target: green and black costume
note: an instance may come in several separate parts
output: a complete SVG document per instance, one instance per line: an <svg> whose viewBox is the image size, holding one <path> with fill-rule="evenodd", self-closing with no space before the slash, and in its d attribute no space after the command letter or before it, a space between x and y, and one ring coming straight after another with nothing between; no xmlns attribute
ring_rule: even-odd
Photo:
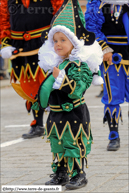
<svg viewBox="0 0 129 193"><path fill-rule="evenodd" d="M55 174L51 180L45 183L45 185L66 185L66 188L75 189L85 186L87 183L86 175L84 171L84 160L86 160L86 166L87 164L87 154L89 154L91 150L92 137L89 112L84 99L84 94L91 84L93 77L92 71L90 70L89 65L91 63L90 56L94 57L98 56L95 52L96 46L93 46L95 40L95 36L92 32L88 32L85 28L85 22L83 14L79 4L77 0L64 0L64 2L60 9L52 19L50 31L46 31L42 33L42 39L44 43L39 51L39 66L46 71L52 72L54 67L58 67L61 71L56 79L53 77L52 73L48 75L39 88L38 96L38 100L41 107L45 108L49 105L50 109L50 113L47 120L46 127L47 138L50 140L51 147L51 151L53 154L53 158L52 169ZM56 54L54 47L53 37L56 32L61 32L71 41L73 48L69 57L69 58L62 61L61 57ZM87 54L91 44L94 52ZM100 64L100 58L95 60L95 64ZM35 103L32 108L40 108ZM71 178L69 183L68 173Z"/></svg>
<svg viewBox="0 0 129 193"><path fill-rule="evenodd" d="M89 87L92 81L92 73L86 63L77 61L70 62L67 58L64 62L59 65L59 70L65 69L65 76L59 90L52 89L53 82L54 84L55 79L51 73L47 78L42 84L39 90L39 101L42 108L46 108L47 102L49 105L51 110L46 124L47 138L50 139L51 147L51 151L53 154L53 159L52 168L55 173L58 167L68 167L68 172L72 177L77 174L78 170L82 172L83 168L83 159L86 159L87 163L87 154L89 154L91 150L92 137L91 133L90 120L89 112L84 99L83 95L88 87ZM53 162L57 159L57 163Z"/></svg>

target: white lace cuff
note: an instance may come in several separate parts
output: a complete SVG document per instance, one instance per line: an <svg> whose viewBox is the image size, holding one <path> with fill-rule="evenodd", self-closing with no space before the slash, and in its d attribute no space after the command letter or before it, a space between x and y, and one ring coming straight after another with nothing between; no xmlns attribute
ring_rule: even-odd
<svg viewBox="0 0 129 193"><path fill-rule="evenodd" d="M103 54L110 53L108 52L113 52L115 51L111 48L109 47L103 50Z"/></svg>
<svg viewBox="0 0 129 193"><path fill-rule="evenodd" d="M65 75L65 70L63 68L59 73L58 77L56 78L54 83L53 86L54 89L59 89L61 85Z"/></svg>

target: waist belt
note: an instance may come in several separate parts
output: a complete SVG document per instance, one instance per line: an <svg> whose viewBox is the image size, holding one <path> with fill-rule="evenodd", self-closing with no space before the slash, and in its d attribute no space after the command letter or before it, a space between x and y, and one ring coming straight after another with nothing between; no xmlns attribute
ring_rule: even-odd
<svg viewBox="0 0 129 193"><path fill-rule="evenodd" d="M50 25L37 29L29 31L15 31L11 30L11 38L17 40L22 40L29 41L29 40L41 37L42 32L45 31L50 28Z"/></svg>
<svg viewBox="0 0 129 193"><path fill-rule="evenodd" d="M128 37L126 36L119 36L109 35L111 36L106 36L107 40L107 44L116 45L129 45L128 41Z"/></svg>
<svg viewBox="0 0 129 193"><path fill-rule="evenodd" d="M51 111L58 112L65 111L69 112L74 108L76 108L82 104L86 103L85 102L84 97L83 97L80 99L75 100L71 103L68 102L60 105L53 105L49 104Z"/></svg>

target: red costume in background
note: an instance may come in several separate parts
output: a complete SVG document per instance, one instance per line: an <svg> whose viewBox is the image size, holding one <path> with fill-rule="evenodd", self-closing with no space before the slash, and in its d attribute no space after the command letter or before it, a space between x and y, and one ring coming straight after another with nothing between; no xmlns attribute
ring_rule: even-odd
<svg viewBox="0 0 129 193"><path fill-rule="evenodd" d="M44 72L38 65L38 57L37 53L42 44L41 40L41 36L42 32L46 30L50 27L50 23L54 14L58 11L64 0L6 0L2 0L1 3L1 35L2 49L1 53L5 59L7 54L8 56L10 50L14 51L12 57L11 55L12 61L12 68L10 76L11 76L11 82L14 81L13 87L16 91L21 96L26 99L28 99L26 103L27 110L30 111L31 107L30 101L33 102L36 94L41 83L45 78L46 76ZM31 124L32 128L29 134L22 137L27 138L36 136L40 136L43 131L43 112L41 109L37 112L33 111L34 120ZM38 130L42 130L42 132L39 131L38 134L35 134L37 126ZM16 84L16 80L20 82L20 84Z"/></svg>

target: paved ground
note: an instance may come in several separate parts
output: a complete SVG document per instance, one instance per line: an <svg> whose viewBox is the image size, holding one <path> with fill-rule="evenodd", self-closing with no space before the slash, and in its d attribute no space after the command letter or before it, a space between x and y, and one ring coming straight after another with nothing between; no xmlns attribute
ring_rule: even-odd
<svg viewBox="0 0 129 193"><path fill-rule="evenodd" d="M50 144L46 142L46 136L43 140L41 137L28 140L22 140L21 138L22 134L29 131L29 125L32 120L32 115L27 115L25 108L25 101L18 96L15 92L12 87L8 86L9 84L9 80L0 80L1 88L1 155L1 185L43 185L49 178L49 176L52 172L50 167L52 160L50 149ZM88 162L89 168L85 170L87 175L88 181L87 186L81 189L74 191L68 191L63 187L63 192L79 192L96 193L100 192L109 193L124 193L129 192L129 187L128 182L129 178L128 163L128 143L128 131L129 127L128 122L128 104L124 103L122 106L123 117L124 123L122 126L120 122L120 130L121 148L116 152L107 152L106 147L108 143L108 135L109 133L107 125L103 127L102 119L103 115L103 105L99 98L94 97L100 92L100 87L91 86L84 96L90 111L92 131L94 139L94 143L92 146L92 150L88 157ZM44 124L48 116L45 113ZM4 142L11 142L7 143Z"/></svg>

